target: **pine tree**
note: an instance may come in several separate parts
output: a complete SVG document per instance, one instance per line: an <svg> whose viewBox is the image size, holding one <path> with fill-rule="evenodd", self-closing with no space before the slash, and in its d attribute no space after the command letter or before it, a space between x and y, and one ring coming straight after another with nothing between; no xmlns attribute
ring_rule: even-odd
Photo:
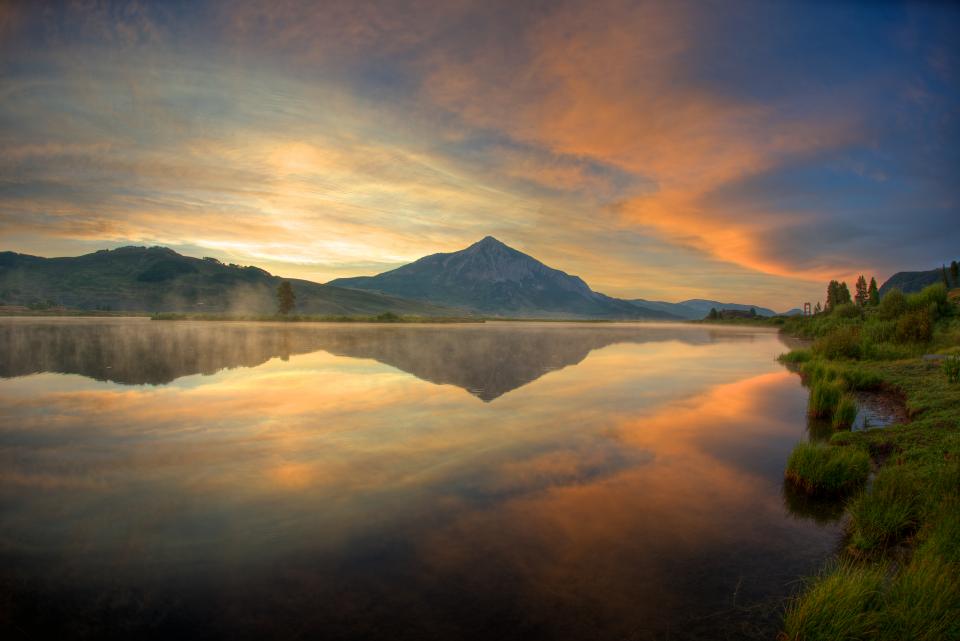
<svg viewBox="0 0 960 641"><path fill-rule="evenodd" d="M868 286L865 277L861 274L856 281L855 290L856 288L855 300L858 306L862 307L866 305L868 298Z"/></svg>
<svg viewBox="0 0 960 641"><path fill-rule="evenodd" d="M836 280L831 280L828 285L824 310L829 313L837 303L839 284Z"/></svg>
<svg viewBox="0 0 960 641"><path fill-rule="evenodd" d="M878 305L880 301L880 297L875 277L871 277L869 288L869 305L874 307Z"/></svg>
<svg viewBox="0 0 960 641"><path fill-rule="evenodd" d="M295 307L296 296L289 281L282 281L278 287L277 292L277 310L279 314L284 315L288 314Z"/></svg>
<svg viewBox="0 0 960 641"><path fill-rule="evenodd" d="M839 286L838 293L838 299L837 304L847 304L851 303L851 295L848 287L846 282L841 282Z"/></svg>
<svg viewBox="0 0 960 641"><path fill-rule="evenodd" d="M950 288L950 282L947 275L947 271L945 265L942 265L942 277L944 285L944 286L948 291Z"/></svg>
<svg viewBox="0 0 960 641"><path fill-rule="evenodd" d="M717 320L719 316L718 312L717 312L716 308L711 308L709 313L708 315L708 319L713 320Z"/></svg>
<svg viewBox="0 0 960 641"><path fill-rule="evenodd" d="M960 265L955 259L951 263L951 267L950 269L954 287L960 287Z"/></svg>

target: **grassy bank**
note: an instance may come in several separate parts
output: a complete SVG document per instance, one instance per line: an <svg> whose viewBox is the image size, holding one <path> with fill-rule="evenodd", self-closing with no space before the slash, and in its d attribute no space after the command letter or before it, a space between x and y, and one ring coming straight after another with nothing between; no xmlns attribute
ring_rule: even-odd
<svg viewBox="0 0 960 641"><path fill-rule="evenodd" d="M796 367L810 389L810 415L833 418L836 430L826 444L800 443L787 464L786 479L802 492L829 494L845 506L845 535L842 552L819 576L812 578L785 612L783 640L882 639L960 639L960 383L950 374L956 362L948 357L960 353L960 310L942 286L935 286L909 297L893 291L873 308L846 306L814 317L789 319L784 330L815 340L810 348L787 353L782 359ZM851 394L865 389L886 391L905 400L910 421L886 428L852 432L846 430Z"/></svg>

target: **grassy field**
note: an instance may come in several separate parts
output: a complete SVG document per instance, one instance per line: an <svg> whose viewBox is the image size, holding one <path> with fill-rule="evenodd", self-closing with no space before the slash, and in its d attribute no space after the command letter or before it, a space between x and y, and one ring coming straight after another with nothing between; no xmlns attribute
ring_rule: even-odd
<svg viewBox="0 0 960 641"><path fill-rule="evenodd" d="M960 365L960 310L941 284L906 297L894 289L876 307L841 306L827 314L787 320L784 331L814 340L812 347L787 353L781 360L797 368L810 390L810 415L833 419L836 430L827 443L800 443L791 456L784 475L798 491L835 497L845 509L845 535L843 551L819 576L813 577L786 609L782 639L794 641L851 639L920 640L960 639L960 379L953 373ZM904 399L911 420L891 427L854 432L843 429L849 424L851 393L865 389L882 391Z"/></svg>

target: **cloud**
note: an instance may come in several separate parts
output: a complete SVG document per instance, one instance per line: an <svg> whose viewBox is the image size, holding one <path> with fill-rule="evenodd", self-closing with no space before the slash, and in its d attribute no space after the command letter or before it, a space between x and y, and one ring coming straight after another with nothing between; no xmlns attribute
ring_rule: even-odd
<svg viewBox="0 0 960 641"><path fill-rule="evenodd" d="M822 280L869 270L878 274L940 262L957 244L956 152L946 143L957 135L957 55L946 44L953 33L936 8L887 8L742 4L722 8L682 2L425 3L283 2L175 6L121 2L72 5L66 8L18 5L0 16L0 28L7 30L0 109L0 236L33 248L64 247L62 240L174 244L319 280L394 266L434 251L453 251L491 233L613 295L653 298L750 296L752 303L780 307L819 295Z"/></svg>

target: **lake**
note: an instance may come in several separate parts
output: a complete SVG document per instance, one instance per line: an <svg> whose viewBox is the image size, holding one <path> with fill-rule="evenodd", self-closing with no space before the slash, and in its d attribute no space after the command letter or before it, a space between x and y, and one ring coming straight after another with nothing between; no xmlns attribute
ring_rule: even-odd
<svg viewBox="0 0 960 641"><path fill-rule="evenodd" d="M840 538L836 515L798 501L782 485L785 462L795 442L807 438L806 389L774 357L788 349L773 330L672 324L524 323L401 325L163 322L140 319L2 319L0 331L0 621L9 638L526 639L773 639L787 597L834 552Z"/></svg>

